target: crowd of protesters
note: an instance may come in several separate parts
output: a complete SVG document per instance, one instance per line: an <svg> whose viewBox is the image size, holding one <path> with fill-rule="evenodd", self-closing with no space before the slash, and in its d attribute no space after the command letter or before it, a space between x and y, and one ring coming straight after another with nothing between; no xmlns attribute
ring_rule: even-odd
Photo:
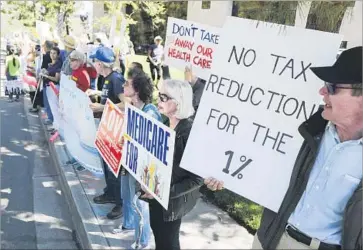
<svg viewBox="0 0 363 250"><path fill-rule="evenodd" d="M139 249L147 248L152 232L154 236L156 249L180 249L179 235L182 218L196 206L200 186L204 183L210 190L221 190L224 183L213 178L203 179L179 167L186 145L205 85L205 80L196 77L189 68L185 68L185 81L171 79L167 67L162 75L163 57L162 37L156 36L154 45L150 47L147 58L150 68L150 76L144 70L141 64L136 62L126 64L124 52L116 52L110 47L104 46L99 38L94 42L99 45L88 57L77 50L76 41L73 37L67 35L64 39L65 51L60 50L54 42L46 41L41 46L35 46L26 56L26 74L36 78L38 85L37 89L32 88L30 94L33 104L30 111L35 113L43 106L48 116L44 124L52 125L53 117L45 92L51 82L59 87L61 73L72 77L78 88L87 94L92 101L91 107L97 125L102 115L106 100L109 99L122 110L127 102L158 120L163 122L176 132L172 174L170 192L169 209L165 209L148 193L140 187L136 180L123 169L117 178L112 174L106 162L102 159L106 188L93 201L98 204L112 203L116 206L106 215L111 220L123 217L121 225L112 231L118 233L133 230L135 234L135 242L130 247ZM310 69L325 82L320 91L326 105L300 126L299 131L305 140L296 161L289 188L278 213L265 209L260 228L255 237L253 248L262 249L362 249L361 231L362 209L362 133L363 129L362 94L362 46L343 51L333 66L315 67ZM8 80L17 79L21 73L20 53L11 48L6 61L6 76ZM155 87L159 89L157 106L151 102ZM114 70L117 62L122 70ZM117 60L117 53L123 56Z"/></svg>

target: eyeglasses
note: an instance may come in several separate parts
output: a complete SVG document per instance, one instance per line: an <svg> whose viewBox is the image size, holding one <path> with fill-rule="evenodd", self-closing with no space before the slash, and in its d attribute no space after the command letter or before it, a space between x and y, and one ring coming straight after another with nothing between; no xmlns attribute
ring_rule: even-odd
<svg viewBox="0 0 363 250"><path fill-rule="evenodd" d="M159 92L159 94L158 95L161 102L167 102L169 100L174 99L165 94L163 94Z"/></svg>
<svg viewBox="0 0 363 250"><path fill-rule="evenodd" d="M332 95L336 94L336 89L360 89L362 88L358 88L348 87L338 86L335 84L330 83L326 82L325 81L325 85L327 89L329 94Z"/></svg>

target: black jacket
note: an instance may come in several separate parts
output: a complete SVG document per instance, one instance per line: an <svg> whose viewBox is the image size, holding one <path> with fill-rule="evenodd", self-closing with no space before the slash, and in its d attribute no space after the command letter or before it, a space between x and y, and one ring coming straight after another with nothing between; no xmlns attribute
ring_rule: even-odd
<svg viewBox="0 0 363 250"><path fill-rule="evenodd" d="M197 110L199 106L202 95L203 94L206 82L206 81L200 78L199 77L193 86L192 85L193 95L193 106L196 113L197 111Z"/></svg>
<svg viewBox="0 0 363 250"><path fill-rule="evenodd" d="M285 229L288 219L295 209L302 195L306 188L310 173L314 164L318 151L319 146L327 123L321 116L322 111L321 109L299 127L299 131L304 139L303 145L301 147L295 163L291 178L289 187L277 214L269 209L264 209L260 227L257 233L260 242L264 249L276 249L278 243ZM350 199L346 207L343 222L343 230L342 249L362 249L361 237L362 225L362 187L361 183Z"/></svg>
<svg viewBox="0 0 363 250"><path fill-rule="evenodd" d="M184 119L179 122L175 129L176 134L174 151L173 166L170 193L168 210L163 209L164 221L173 221L181 218L193 209L200 195L199 190L203 183L203 179L193 174L188 171L181 168L180 164L186 145L191 129L193 121L189 118L190 119ZM155 205L155 200L150 200L150 206Z"/></svg>

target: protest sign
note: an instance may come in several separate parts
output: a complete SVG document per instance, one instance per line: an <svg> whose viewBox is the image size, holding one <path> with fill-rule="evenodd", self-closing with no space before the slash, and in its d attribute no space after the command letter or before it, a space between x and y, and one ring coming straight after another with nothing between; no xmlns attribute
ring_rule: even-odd
<svg viewBox="0 0 363 250"><path fill-rule="evenodd" d="M225 182L225 187L277 213L287 189L296 157L303 140L298 131L299 125L317 111L321 98L318 92L324 83L316 77L309 68L313 66L333 65L341 40L341 35L293 27L236 18L228 17L222 30L220 42L212 68L184 154L181 164L182 167L203 177L213 177ZM238 27L238 36L234 35ZM198 151L198 157L194 156Z"/></svg>
<svg viewBox="0 0 363 250"><path fill-rule="evenodd" d="M168 208L173 161L175 137L175 131L171 129L147 114L131 105L126 104L125 111L126 122L123 129L124 141L122 152L122 164L131 175L167 210Z"/></svg>
<svg viewBox="0 0 363 250"><path fill-rule="evenodd" d="M214 59L214 55L220 39L219 32L220 34L220 29L218 28L190 21L169 17L168 20L164 54L165 58L165 64L172 66L180 70L184 70L186 66L192 68L193 74L203 79L208 79L210 70Z"/></svg>
<svg viewBox="0 0 363 250"><path fill-rule="evenodd" d="M59 111L59 105L58 94L59 94L58 90L55 86L53 82L49 83L54 87L47 87L46 89L46 93L49 105L51 109L53 116L53 127L57 130L59 130L60 121L61 119Z"/></svg>
<svg viewBox="0 0 363 250"><path fill-rule="evenodd" d="M4 87L5 95L13 94L17 94L18 93L19 95L23 93L25 92L23 91L29 91L29 85L22 81L23 80L17 79L19 80L9 80L4 82Z"/></svg>
<svg viewBox="0 0 363 250"><path fill-rule="evenodd" d="M84 167L90 171L98 174L103 172L101 160L97 150L94 144L96 133L96 127L92 111L89 106L91 103L88 96L82 91L76 87L76 83L69 78L70 77L63 74L61 76L59 99L59 107L61 120L60 123L60 133L64 138L68 150L73 157Z"/></svg>
<svg viewBox="0 0 363 250"><path fill-rule="evenodd" d="M95 144L98 150L102 157L109 167L112 172L117 179L120 169L120 164L122 153L122 147L121 143L122 135L122 129L124 121L124 116L120 109L108 99L107 100L96 135Z"/></svg>
<svg viewBox="0 0 363 250"><path fill-rule="evenodd" d="M47 38L50 39L49 34L51 34L50 28L51 28L50 24L46 22L42 21L36 20L36 31L39 36L41 41L44 42Z"/></svg>

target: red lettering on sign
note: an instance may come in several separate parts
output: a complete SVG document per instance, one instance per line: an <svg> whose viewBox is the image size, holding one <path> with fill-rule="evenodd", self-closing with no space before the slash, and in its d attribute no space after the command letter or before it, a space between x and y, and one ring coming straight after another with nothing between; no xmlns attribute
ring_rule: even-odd
<svg viewBox="0 0 363 250"><path fill-rule="evenodd" d="M213 49L211 48L204 47L203 45L199 45L197 48L197 53L209 58L212 59L212 57Z"/></svg>
<svg viewBox="0 0 363 250"><path fill-rule="evenodd" d="M180 51L174 48L169 48L168 53L168 57L170 57L186 61L186 62L190 62L191 57L190 53Z"/></svg>
<svg viewBox="0 0 363 250"><path fill-rule="evenodd" d="M174 43L174 45L182 48L189 48L187 49L192 50L194 45L194 42L188 41L189 40L184 40L177 38Z"/></svg>
<svg viewBox="0 0 363 250"><path fill-rule="evenodd" d="M193 63L198 66L199 66L204 69L207 68L205 69L210 69L211 67L212 60L208 60L204 58L200 58L199 56L195 56L193 59Z"/></svg>

